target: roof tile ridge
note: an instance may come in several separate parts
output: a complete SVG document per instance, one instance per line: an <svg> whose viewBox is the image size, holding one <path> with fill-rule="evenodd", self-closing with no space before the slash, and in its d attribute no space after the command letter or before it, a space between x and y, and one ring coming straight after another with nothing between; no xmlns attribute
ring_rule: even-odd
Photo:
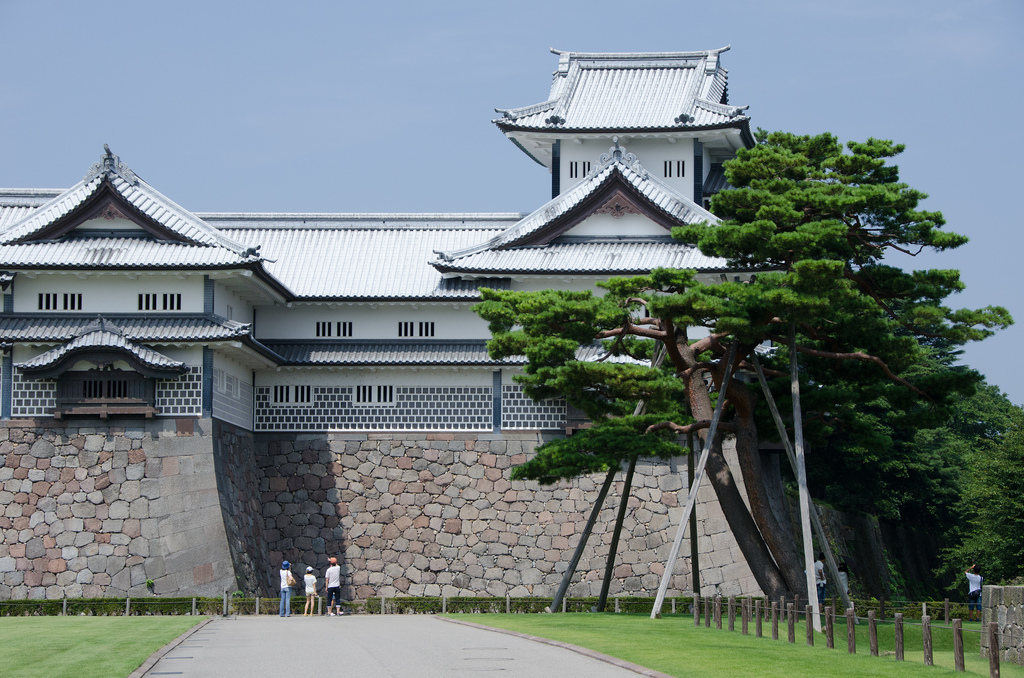
<svg viewBox="0 0 1024 678"><path fill-rule="evenodd" d="M494 109L496 113L502 114L502 117L494 121L495 122L506 119L514 119L531 115L549 110L556 106L564 93L564 89L562 93L557 97L548 99L542 102L522 107L504 109L498 108Z"/></svg>
<svg viewBox="0 0 1024 678"><path fill-rule="evenodd" d="M715 102L702 97L693 97L694 104L710 112L723 114L732 117L739 117L741 113L749 108L749 104L740 106Z"/></svg>

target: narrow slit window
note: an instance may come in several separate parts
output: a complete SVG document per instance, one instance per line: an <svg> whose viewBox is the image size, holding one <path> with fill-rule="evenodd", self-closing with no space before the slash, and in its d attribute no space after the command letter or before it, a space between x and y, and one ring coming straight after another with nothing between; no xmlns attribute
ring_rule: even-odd
<svg viewBox="0 0 1024 678"><path fill-rule="evenodd" d="M163 310L181 310L181 294L173 293L165 293L163 296Z"/></svg>
<svg viewBox="0 0 1024 678"><path fill-rule="evenodd" d="M393 402L393 386L387 385L379 385L377 388L377 403L389 403Z"/></svg>
<svg viewBox="0 0 1024 678"><path fill-rule="evenodd" d="M679 160L665 160L663 166L663 173L665 178L680 177L685 177L685 161Z"/></svg>
<svg viewBox="0 0 1024 678"><path fill-rule="evenodd" d="M412 337L416 335L414 333L415 329L415 323L411 321L399 321L399 337Z"/></svg>
<svg viewBox="0 0 1024 678"><path fill-rule="evenodd" d="M373 387L368 385L358 385L356 388L356 403L372 403Z"/></svg>
<svg viewBox="0 0 1024 678"><path fill-rule="evenodd" d="M431 321L432 322L419 322L419 337L434 337L434 329L435 323Z"/></svg>
<svg viewBox="0 0 1024 678"><path fill-rule="evenodd" d="M342 337L353 337L353 323L350 321L339 321L337 324L337 336Z"/></svg>
<svg viewBox="0 0 1024 678"><path fill-rule="evenodd" d="M312 387L309 385L295 385L295 397L294 399L296 403L308 403L312 401Z"/></svg>
<svg viewBox="0 0 1024 678"><path fill-rule="evenodd" d="M286 385L276 385L274 388L274 403L290 403L290 386Z"/></svg>
<svg viewBox="0 0 1024 678"><path fill-rule="evenodd" d="M332 337L332 323L328 321L317 321L315 327L315 337Z"/></svg>

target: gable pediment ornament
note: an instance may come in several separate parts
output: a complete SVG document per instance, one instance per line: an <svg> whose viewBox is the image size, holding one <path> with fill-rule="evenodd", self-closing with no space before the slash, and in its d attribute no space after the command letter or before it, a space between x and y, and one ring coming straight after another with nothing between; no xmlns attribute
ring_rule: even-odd
<svg viewBox="0 0 1024 678"><path fill-rule="evenodd" d="M628 214L633 214L642 215L645 213L621 191L616 191L603 205L594 211L594 214L607 214L618 220Z"/></svg>

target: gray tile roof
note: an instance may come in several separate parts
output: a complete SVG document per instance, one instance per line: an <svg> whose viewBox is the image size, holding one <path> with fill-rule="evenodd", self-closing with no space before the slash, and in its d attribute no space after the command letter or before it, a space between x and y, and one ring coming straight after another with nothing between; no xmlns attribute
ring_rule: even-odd
<svg viewBox="0 0 1024 678"><path fill-rule="evenodd" d="M724 172L723 165L719 163L713 163L711 166L702 188L702 192L705 197L713 195L723 190L731 188L726 179Z"/></svg>
<svg viewBox="0 0 1024 678"><path fill-rule="evenodd" d="M488 356L485 341L382 341L336 340L316 342L280 342L268 341L265 345L284 359L285 364L294 365L324 366L328 365L363 366L477 365L482 366L513 365L521 364L522 360L509 359L502 361L494 361Z"/></svg>
<svg viewBox="0 0 1024 678"><path fill-rule="evenodd" d="M497 109L503 116L494 121L502 130L567 131L585 131L680 130L684 129L747 126L749 118L742 114L746 107L731 106L723 102L727 86L727 71L720 64L720 56L727 48L691 52L642 53L585 53L552 51L559 56L559 66L554 75L548 100L531 106L509 109Z"/></svg>
<svg viewBox="0 0 1024 678"><path fill-rule="evenodd" d="M86 331L60 346L45 352L29 360L15 365L21 370L36 370L53 366L70 353L92 349L118 349L130 353L144 365L153 369L182 371L186 369L185 363L173 360L154 350L137 344L126 338L121 330L114 324L104 321L92 324Z"/></svg>
<svg viewBox="0 0 1024 678"><path fill-rule="evenodd" d="M162 316L147 316L139 315L108 315L103 318L116 325L128 340L164 343L242 339L250 336L250 325L210 315L198 314L170 314ZM78 336L98 320L96 315L53 315L27 313L0 315L0 342L63 342Z"/></svg>
<svg viewBox="0 0 1024 678"><path fill-rule="evenodd" d="M477 299L479 286L502 287L506 282L446 280L430 266L434 250L463 248L498 235L521 218L520 214L494 215L376 215L375 219L367 215L303 215L251 220L243 215L204 215L207 221L218 226L232 238L248 245L261 245L266 268L300 299L379 300L472 300Z"/></svg>
<svg viewBox="0 0 1024 678"><path fill-rule="evenodd" d="M695 247L671 240L587 239L560 238L545 245L536 247L528 246L502 250L486 250L455 258L451 262L441 260L434 262L435 268L444 273L457 273L478 275L509 276L526 273L550 274L635 275L647 273L655 268L677 268L704 271L726 270L725 260L704 255Z"/></svg>
<svg viewBox="0 0 1024 678"><path fill-rule="evenodd" d="M443 341L403 340L378 341L344 340L320 341L267 341L267 347L283 358L283 364L294 366L388 366L394 367L439 365L480 366L515 366L527 363L525 356L512 356L499 361L491 359L488 354L485 340ZM605 356L606 351L602 345L595 344L578 349L577 359L583 361L594 361ZM628 357L612 356L605 359L611 362L637 362Z"/></svg>
<svg viewBox="0 0 1024 678"><path fill-rule="evenodd" d="M9 268L148 269L180 268L184 269L238 267L245 263L236 253L224 248L172 242L140 237L68 237L58 240L21 243L0 242L0 267Z"/></svg>

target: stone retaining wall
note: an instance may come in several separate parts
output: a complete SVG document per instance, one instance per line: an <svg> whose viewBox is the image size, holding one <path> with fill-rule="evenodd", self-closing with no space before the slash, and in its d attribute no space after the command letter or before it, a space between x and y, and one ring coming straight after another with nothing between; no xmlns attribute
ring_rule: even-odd
<svg viewBox="0 0 1024 678"><path fill-rule="evenodd" d="M321 578L332 554L342 561L346 599L408 595L553 596L579 538L603 478L588 477L550 487L509 480L511 468L527 460L540 440L537 433L471 434L420 434L252 433L216 420L168 419L114 423L100 429L51 420L9 421L0 426L0 599L123 596L148 596L146 580L152 578L156 595L215 595L240 589L251 595L276 595L279 563L286 557L300 575L309 564ZM687 493L675 462L639 463L610 593L655 594ZM760 594L732 536L709 485L701 490L697 507L702 594ZM618 481L607 499L568 594L575 596L598 595L622 482ZM680 559L668 594L691 593L690 562Z"/></svg>
<svg viewBox="0 0 1024 678"><path fill-rule="evenodd" d="M321 574L330 555L338 555L343 566L345 598L362 599L372 596L437 595L553 596L598 493L600 480L590 477L545 488L531 482L510 482L510 469L530 457L539 438L535 433L489 435L450 434L258 434L257 454L266 538L274 565L287 558L301 571L309 564ZM687 493L674 463L639 463L621 541L611 594L652 595L656 592ZM757 594L761 593L733 538L710 485L700 491L698 508L702 593ZM598 595L622 483L617 482L601 513L568 594L584 596ZM688 559L680 559L668 594L679 595L692 591Z"/></svg>
<svg viewBox="0 0 1024 678"><path fill-rule="evenodd" d="M989 647L988 633L984 631L990 622L997 622L1001 633L999 646L1000 660L1013 662L1024 666L1024 586L983 586L982 609L982 628L980 653L982 657L988 657Z"/></svg>
<svg viewBox="0 0 1024 678"><path fill-rule="evenodd" d="M155 580L154 593L190 592L199 595L218 595L235 582L217 496L209 422L189 419L129 422L99 428L49 420L13 420L0 428L0 599L148 595L146 579Z"/></svg>

